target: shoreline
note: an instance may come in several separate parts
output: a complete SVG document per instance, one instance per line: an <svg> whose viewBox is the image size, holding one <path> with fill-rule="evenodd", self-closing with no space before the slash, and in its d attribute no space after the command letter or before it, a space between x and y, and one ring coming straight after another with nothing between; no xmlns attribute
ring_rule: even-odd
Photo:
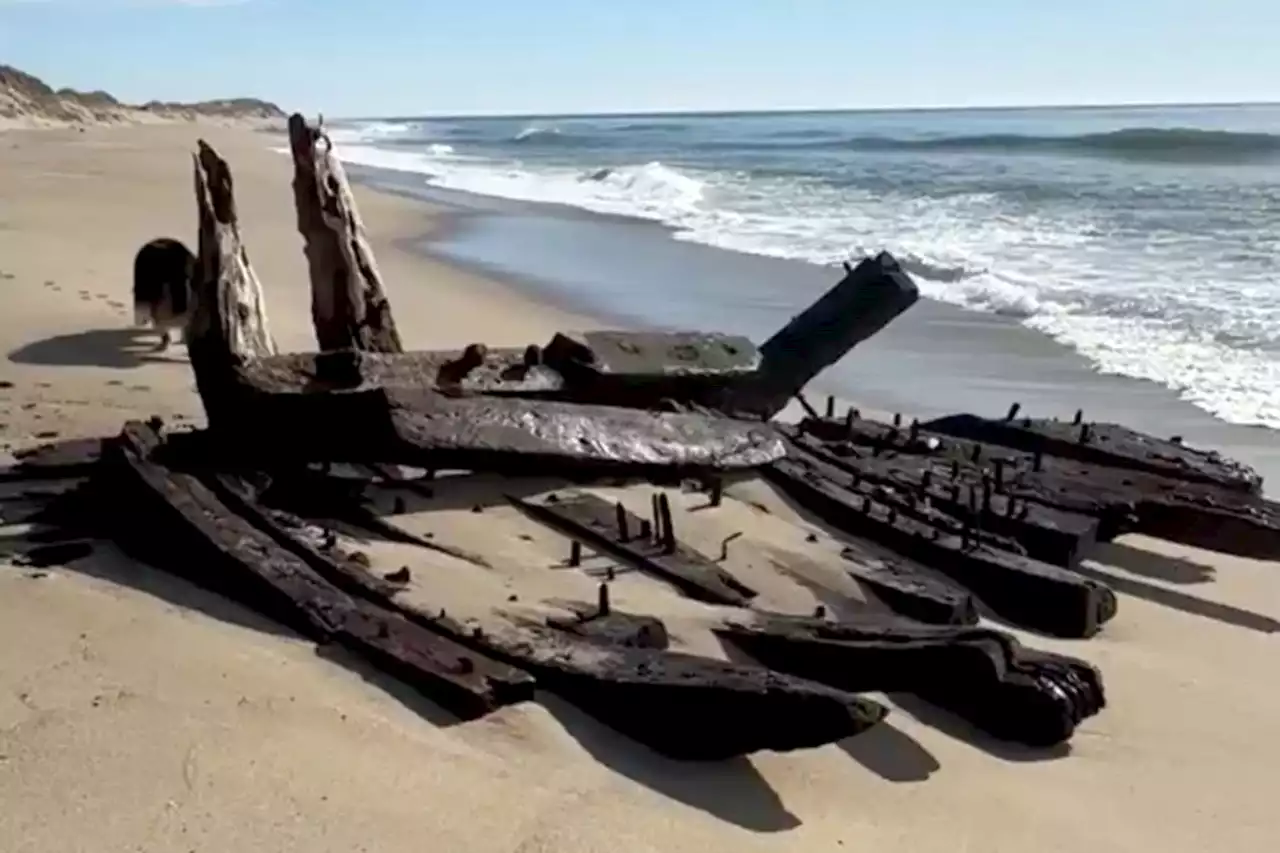
<svg viewBox="0 0 1280 853"><path fill-rule="evenodd" d="M518 201L430 187L421 174L350 164L347 170L353 182L421 204L437 218L429 232L401 241L402 248L491 280L557 310L623 328L701 328L745 334L760 342L842 276L840 269L755 255L674 239L671 227L650 220L596 213L565 205ZM1069 419L1079 407L1092 420L1119 422L1157 435L1182 435L1188 443L1236 456L1262 472L1270 495L1280 493L1280 431L1222 420L1154 381L1100 372L1077 351L1008 317L958 307L922 296L916 305L811 383L810 391L871 412L901 412L924 419L962 411L997 417L1016 400L1029 415ZM682 274L714 283L694 283L682 293L664 284ZM792 298L780 299L778 281L795 281ZM716 288L718 278L737 290Z"/></svg>
<svg viewBox="0 0 1280 853"><path fill-rule="evenodd" d="M1280 567L1129 536L1087 566L1121 592L1120 612L1102 635L1080 643L1014 633L1032 646L1086 658L1105 673L1110 707L1079 729L1070 751L1036 752L991 741L923 704L888 696L889 720L865 734L827 747L699 765L662 759L555 699L513 707L461 724L388 677L302 639L259 616L103 546L90 557L35 572L11 560L23 532L11 524L0 541L0 829L0 849L17 853L85 848L183 853L204 850L410 853L430 837L442 850L673 853L872 849L886 853L1015 853L1265 851L1274 846L1274 810L1268 784L1280 759L1280 688L1258 674L1274 664L1280 616ZM9 360L0 372L0 440L28 442L39 433L110 435L128 418L199 416L185 351L149 352L155 337L128 329L129 268L138 244L162 233L191 241L194 224L190 155L196 136L205 136L232 166L243 236L264 291L280 350L313 350L308 280L294 213L288 159L264 149L260 135L193 127L95 129L0 139L0 170L8 181L0 214L0 343ZM593 323L502 282L426 256L417 242L436 225L436 240L535 240L506 247L518 261L563 257L562 244L535 241L583 232L503 217L449 224L447 214L360 185L354 191L407 348L443 349L477 341L521 345ZM596 589L591 575L546 570L564 555L514 540L500 510L476 516L470 500L416 516L433 535L501 548L531 584L523 601L578 599ZM609 243L589 244L616 270L632 270L653 247L629 228L612 222ZM489 594L504 576L415 565L414 575L447 595L455 583ZM887 348L855 349L863 363L907 351L950 320L934 317ZM758 264L692 249L709 271L741 270L748 287ZM618 607L650 582L633 575L619 577ZM952 329L942 363L965 335ZM752 316L772 326L777 304ZM674 263L674 256L656 249L649 262Z"/></svg>

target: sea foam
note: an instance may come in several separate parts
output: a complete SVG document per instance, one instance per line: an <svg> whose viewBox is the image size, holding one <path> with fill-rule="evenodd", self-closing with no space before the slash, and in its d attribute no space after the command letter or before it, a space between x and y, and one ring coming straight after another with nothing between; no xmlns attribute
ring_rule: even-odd
<svg viewBox="0 0 1280 853"><path fill-rule="evenodd" d="M1202 246L1188 241L1177 225L1180 186L1138 185L1129 190L1151 210L1143 232L1128 233L1085 203L1021 210L1005 195L980 189L922 196L913 186L898 186L891 170L874 191L809 174L690 166L656 159L604 166L560 153L558 161L522 158L520 149L533 143L562 152L586 136L551 124L526 124L506 134L511 148L475 154L415 122L375 122L333 130L341 156L352 163L421 174L427 183L442 188L650 220L668 226L674 238L747 253L825 264L888 248L900 257L928 297L963 307L1010 316L1081 352L1101 371L1159 382L1226 421L1280 427L1280 288L1246 269L1205 261L1205 256L1278 250L1280 245L1259 245L1256 234L1232 231L1248 223L1248 196L1227 194L1218 213L1224 227ZM995 135L878 145L882 148L984 151L1043 151L1071 146L1089 151L1215 160L1231 153L1269 157L1275 147L1268 138L1176 130L1085 135L1073 140L1031 138L1020 141ZM816 132L797 131L803 146L834 145ZM1161 229L1155 216L1166 209L1170 227Z"/></svg>

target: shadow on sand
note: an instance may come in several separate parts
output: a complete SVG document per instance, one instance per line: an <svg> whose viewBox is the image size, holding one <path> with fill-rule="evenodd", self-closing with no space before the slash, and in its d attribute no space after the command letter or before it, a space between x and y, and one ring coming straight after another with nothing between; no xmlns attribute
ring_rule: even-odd
<svg viewBox="0 0 1280 853"><path fill-rule="evenodd" d="M596 760L618 773L661 794L748 830L765 833L781 832L798 827L801 821L785 807L778 795L746 757L714 762L681 762L665 758L613 731L574 706L552 695L539 693L538 700L577 742Z"/></svg>
<svg viewBox="0 0 1280 853"><path fill-rule="evenodd" d="M8 353L9 361L16 364L55 366L83 366L125 369L135 368L151 363L161 363L173 361L172 350L168 353L157 352L159 333L153 330L128 327L118 327L85 331L55 336L27 344Z"/></svg>
<svg viewBox="0 0 1280 853"><path fill-rule="evenodd" d="M51 572L69 572L145 593L183 611L194 611L225 623L279 637L307 642L305 638L288 628L233 601L125 554L114 545L104 541L94 541L92 554L47 568L35 569L18 566L6 567L2 562L28 551L34 545L30 538L20 535L0 536L0 571L26 572L32 583L38 583ZM459 719L403 683L383 673L344 649L331 644L316 644L315 656L345 668L386 693L434 725L444 727L460 723Z"/></svg>

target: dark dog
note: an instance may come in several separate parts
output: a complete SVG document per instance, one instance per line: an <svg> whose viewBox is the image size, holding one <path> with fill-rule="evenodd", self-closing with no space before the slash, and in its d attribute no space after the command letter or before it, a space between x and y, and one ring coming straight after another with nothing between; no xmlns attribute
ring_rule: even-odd
<svg viewBox="0 0 1280 853"><path fill-rule="evenodd" d="M173 330L181 329L185 332L193 301L192 287L197 260L181 241L170 238L158 238L145 244L135 256L133 293L136 325L140 327L154 327L160 331L161 339L156 349L161 352L169 347Z"/></svg>

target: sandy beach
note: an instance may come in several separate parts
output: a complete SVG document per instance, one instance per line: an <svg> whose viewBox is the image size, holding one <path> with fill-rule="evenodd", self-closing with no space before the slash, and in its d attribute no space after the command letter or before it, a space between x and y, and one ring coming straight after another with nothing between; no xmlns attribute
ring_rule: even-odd
<svg viewBox="0 0 1280 853"><path fill-rule="evenodd" d="M661 759L551 697L460 725L394 681L326 653L251 613L105 548L77 564L36 572L0 561L0 851L421 851L702 851L1097 851L1271 850L1278 826L1270 784L1280 757L1280 689L1273 680L1280 622L1280 567L1129 536L1087 568L1121 592L1120 614L1097 639L1076 643L1023 636L1031 645L1085 657L1104 671L1110 707L1079 729L1069 752L1036 753L996 743L920 704L891 702L890 720L865 735L820 749L695 766ZM0 440L8 451L46 438L115 433L127 417L200 418L184 349L152 354L154 335L129 329L130 264L140 243L164 234L195 242L190 152L203 134L233 166L244 239L265 288L273 331L282 351L313 349L307 280L289 187L291 166L261 133L184 125L0 132L0 348ZM484 276L437 262L411 250L441 213L419 201L357 188L357 197L408 348L542 342L554 331L595 323ZM512 521L460 511L435 528L468 544L505 533ZM484 581L535 593L549 590L537 580L500 572ZM799 610L812 602L774 585L770 601ZM550 591L572 596L592 586L584 575ZM670 608L638 582L621 592ZM759 541L784 538L761 528Z"/></svg>

